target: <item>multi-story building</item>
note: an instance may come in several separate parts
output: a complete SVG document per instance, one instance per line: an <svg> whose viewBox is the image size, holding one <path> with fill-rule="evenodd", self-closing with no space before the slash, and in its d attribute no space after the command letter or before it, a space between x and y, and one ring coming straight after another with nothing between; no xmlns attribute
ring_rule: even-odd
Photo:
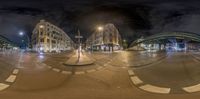
<svg viewBox="0 0 200 99"><path fill-rule="evenodd" d="M100 27L102 28L98 30L93 33L86 41L86 48L88 49L95 50L108 51L112 51L119 50L123 47L121 47L122 43L121 37L118 30L117 29L113 24L109 23L110 24L107 24L102 27Z"/></svg>
<svg viewBox="0 0 200 99"><path fill-rule="evenodd" d="M73 42L69 36L61 29L54 25L44 20L40 20L40 21L35 27L32 33L32 47L34 51L51 52L57 52L69 50L73 48Z"/></svg>
<svg viewBox="0 0 200 99"><path fill-rule="evenodd" d="M11 41L7 38L2 35L0 35L0 51L2 51L8 49L12 49L17 48L17 45L13 42Z"/></svg>

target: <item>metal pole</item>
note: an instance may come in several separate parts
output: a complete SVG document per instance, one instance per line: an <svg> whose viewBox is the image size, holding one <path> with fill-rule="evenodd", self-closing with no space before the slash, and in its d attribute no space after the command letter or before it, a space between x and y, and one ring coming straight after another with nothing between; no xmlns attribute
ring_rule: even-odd
<svg viewBox="0 0 200 99"><path fill-rule="evenodd" d="M30 41L30 40L27 34L26 35L28 42L27 41L28 44L27 45L29 49Z"/></svg>

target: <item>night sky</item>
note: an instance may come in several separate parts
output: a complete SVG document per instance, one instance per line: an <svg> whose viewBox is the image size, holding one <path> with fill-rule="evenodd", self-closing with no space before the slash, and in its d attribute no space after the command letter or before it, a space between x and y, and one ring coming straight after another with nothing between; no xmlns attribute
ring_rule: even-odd
<svg viewBox="0 0 200 99"><path fill-rule="evenodd" d="M60 27L73 39L76 34L78 28L84 37L88 37L95 30L97 26L106 24L107 23L113 23L118 29L123 38L127 40L129 43L137 38L142 36L146 36L161 32L178 31L182 31L200 33L200 1L196 0L176 0L178 1L170 0L108 0L56 0L52 1L48 0L12 0L14 1L6 0L1 0L0 5L0 34L7 37L14 42L19 43L22 38L17 34L21 31L26 33L30 36L33 29L36 24L40 19L44 19Z"/></svg>

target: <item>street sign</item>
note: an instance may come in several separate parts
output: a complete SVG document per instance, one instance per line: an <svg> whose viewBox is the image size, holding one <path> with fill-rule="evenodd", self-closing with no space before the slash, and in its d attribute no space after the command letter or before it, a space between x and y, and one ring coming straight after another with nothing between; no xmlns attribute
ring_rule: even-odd
<svg viewBox="0 0 200 99"><path fill-rule="evenodd" d="M75 38L83 38L83 36L75 36Z"/></svg>

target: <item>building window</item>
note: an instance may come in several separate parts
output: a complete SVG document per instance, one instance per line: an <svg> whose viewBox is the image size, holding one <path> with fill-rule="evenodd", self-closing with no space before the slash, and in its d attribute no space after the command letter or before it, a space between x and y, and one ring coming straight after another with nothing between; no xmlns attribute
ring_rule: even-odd
<svg viewBox="0 0 200 99"><path fill-rule="evenodd" d="M40 35L43 35L43 32L40 32Z"/></svg>
<svg viewBox="0 0 200 99"><path fill-rule="evenodd" d="M42 38L41 37L40 42L44 42L44 38Z"/></svg>
<svg viewBox="0 0 200 99"><path fill-rule="evenodd" d="M47 40L48 44L50 41L48 38Z"/></svg>
<svg viewBox="0 0 200 99"><path fill-rule="evenodd" d="M54 40L52 40L52 43L55 44L57 42Z"/></svg>

